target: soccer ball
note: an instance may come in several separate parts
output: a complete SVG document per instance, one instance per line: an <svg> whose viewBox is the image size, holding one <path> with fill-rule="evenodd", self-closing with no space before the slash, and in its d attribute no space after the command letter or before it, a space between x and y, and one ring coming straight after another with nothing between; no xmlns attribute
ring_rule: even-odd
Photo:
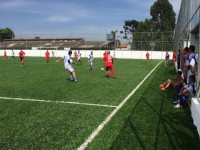
<svg viewBox="0 0 200 150"><path fill-rule="evenodd" d="M101 68L101 70L104 70L104 68Z"/></svg>

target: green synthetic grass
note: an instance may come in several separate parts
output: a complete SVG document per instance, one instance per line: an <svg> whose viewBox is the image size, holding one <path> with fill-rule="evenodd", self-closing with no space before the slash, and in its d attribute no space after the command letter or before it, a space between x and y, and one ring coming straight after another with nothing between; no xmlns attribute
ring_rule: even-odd
<svg viewBox="0 0 200 150"><path fill-rule="evenodd" d="M187 106L183 109L174 109L172 103L175 99L176 101L175 92L173 89L169 89L165 92L162 92L159 88L159 84L163 82L169 78L175 80L175 71L172 65L167 68L162 65L152 75L139 90L135 95L131 97L127 103L118 114L118 115L114 117L107 127L103 130L93 143L90 145L89 149L99 149L99 147L103 147L103 149L109 149L116 150L120 149L129 150L156 150L154 149L163 150L200 150L200 142L196 127L193 125L193 121L191 117L190 109ZM114 141L105 139L103 138L107 136L111 136ZM100 143L101 145L96 144Z"/></svg>
<svg viewBox="0 0 200 150"><path fill-rule="evenodd" d="M77 83L68 81L69 73L64 70L63 62L55 63L56 58L51 58L50 63L46 64L44 58L35 58L25 57L25 66L21 68L19 58L4 60L0 59L0 76L1 80L0 89L0 97L26 98L47 100L54 101L70 101L84 103L91 103L109 105L118 105L143 79L161 60L152 60L147 64L142 60L125 60L117 59L115 62L115 69L118 79L109 79L105 77L105 71L100 71L103 66L103 62L96 59L94 61L94 72L89 72L89 66L86 59L82 59L84 65L80 66L74 66L79 82ZM175 71L172 66L165 68L162 63L152 74L122 108L105 127L86 149L131 149L199 149L199 141L196 129L193 125L189 109L175 110L171 102L176 99L172 89L164 93L159 90L159 84L169 78L175 79ZM68 104L50 103L22 101L0 99L0 149L75 149L79 147L98 126L115 108L111 108Z"/></svg>
<svg viewBox="0 0 200 150"><path fill-rule="evenodd" d="M68 81L69 74L64 68L63 62L55 63L56 58L51 58L50 63L45 63L45 58L37 58L25 57L25 65L22 67L18 58L3 60L0 61L0 76L1 80L0 91L0 97L5 97L31 99L58 101L65 101L85 103L90 103L110 105L118 105L132 90L152 69L159 61L152 61L145 65L145 60L115 60L115 68L117 76L117 79L109 79L105 77L105 71L101 71L101 69L105 64L97 59L94 60L94 72L89 72L89 66L86 59L82 59L84 65L80 66L74 65L75 70L79 81L78 83ZM45 103L39 102L21 101L0 99L0 110L1 114L0 119L0 149L75 149L82 144L85 140L92 132L111 112L115 108L109 108L93 106L87 106L68 104Z"/></svg>

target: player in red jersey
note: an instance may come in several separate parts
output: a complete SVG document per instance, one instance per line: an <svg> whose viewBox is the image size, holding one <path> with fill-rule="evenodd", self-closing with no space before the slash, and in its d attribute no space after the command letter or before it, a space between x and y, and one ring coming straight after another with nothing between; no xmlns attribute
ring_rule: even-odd
<svg viewBox="0 0 200 150"><path fill-rule="evenodd" d="M4 50L4 55L3 59L7 59L8 58L7 55L6 50Z"/></svg>
<svg viewBox="0 0 200 150"><path fill-rule="evenodd" d="M149 54L147 50L146 55L146 63L148 63L150 54Z"/></svg>
<svg viewBox="0 0 200 150"><path fill-rule="evenodd" d="M106 50L103 54L103 58L107 56L108 54ZM105 66L102 68L106 69L106 62L104 58L104 60Z"/></svg>
<svg viewBox="0 0 200 150"><path fill-rule="evenodd" d="M24 53L22 49L19 53L19 57L21 62L22 67L24 64L24 59L25 51Z"/></svg>
<svg viewBox="0 0 200 150"><path fill-rule="evenodd" d="M45 52L46 62L47 63L49 63L49 58L50 54L48 50Z"/></svg>
<svg viewBox="0 0 200 150"><path fill-rule="evenodd" d="M77 61L77 52L75 50L74 55L74 57Z"/></svg>
<svg viewBox="0 0 200 150"><path fill-rule="evenodd" d="M179 85L180 87L184 82L184 80L182 76L182 71L178 71L177 74L177 82L175 82L170 79L169 79L165 82L161 84L160 85L161 90L164 91L170 86L175 89L177 89Z"/></svg>
<svg viewBox="0 0 200 150"><path fill-rule="evenodd" d="M110 54L110 51L107 51L107 55L103 55L105 56L102 58L105 62L106 68L107 77L110 78L110 74L109 70L111 70L113 78L117 79L116 78L116 76L113 65L113 58Z"/></svg>

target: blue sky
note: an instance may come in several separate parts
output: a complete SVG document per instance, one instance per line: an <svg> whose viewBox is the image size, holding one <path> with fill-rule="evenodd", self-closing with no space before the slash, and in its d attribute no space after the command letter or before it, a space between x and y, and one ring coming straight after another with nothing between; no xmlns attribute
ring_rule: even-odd
<svg viewBox="0 0 200 150"><path fill-rule="evenodd" d="M130 20L134 19L140 21L144 20L146 18L150 18L149 10L151 5L156 1L154 0L0 0L0 28L10 27L16 34L47 34L84 33L108 33L113 30L123 30L124 20ZM182 0L169 0L173 6L176 13L178 13L181 1Z"/></svg>

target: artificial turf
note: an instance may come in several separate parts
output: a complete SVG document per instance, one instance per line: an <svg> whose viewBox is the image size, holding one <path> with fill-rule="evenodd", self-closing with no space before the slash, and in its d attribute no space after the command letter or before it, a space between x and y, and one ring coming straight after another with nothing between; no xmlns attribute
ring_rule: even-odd
<svg viewBox="0 0 200 150"><path fill-rule="evenodd" d="M105 72L100 69L105 65L98 58L94 59L94 72L89 72L89 66L86 59L82 59L84 65L74 65L75 70L79 81L78 83L68 81L69 73L64 70L63 62L55 63L56 58L51 58L49 64L45 63L45 58L25 57L25 66L21 67L20 63L18 58L5 60L0 60L0 76L1 80L0 91L0 97L23 98L56 101L103 104L117 106L143 79L161 60L151 60L146 65L145 60L128 60L118 59L114 62L117 79L109 79L105 77ZM158 88L159 84L169 78L175 79L175 71L172 65L168 67L160 65L105 127L87 148L88 149L185 149L191 147L195 149L199 148L199 141L196 129L192 123L190 112L188 108L176 110L172 107L172 102L175 97L172 89L164 93ZM93 131L115 108L111 108L68 104L33 102L25 101L7 100L2 98L0 102L0 149L77 149Z"/></svg>
<svg viewBox="0 0 200 150"><path fill-rule="evenodd" d="M104 66L104 62L94 58L94 72L89 72L89 64L87 63L87 59L82 59L84 65L74 65L75 70L79 81L78 83L68 81L69 74L64 68L63 62L55 63L56 58L51 58L49 63L45 63L45 58L27 57L25 59L25 65L22 67L18 58L13 59L11 58L5 60L1 59L0 64L0 76L1 80L0 91L0 97L19 98L26 99L56 101L103 104L108 105L118 105L127 95L149 72L159 61L153 61L146 65L144 60L122 60L118 59L114 62L117 79L110 79L105 77L106 73L100 69ZM23 101L16 101L16 99L9 99L0 98L0 149L75 149L83 143L84 141L91 133L111 112L115 108L111 108L92 106L88 106L68 104L50 103Z"/></svg>
<svg viewBox="0 0 200 150"><path fill-rule="evenodd" d="M159 87L159 84L165 81L169 78L175 80L176 80L176 76L175 69L171 63L168 67L160 66L144 84L135 95L132 96L127 103L119 113L114 117L110 123L100 134L96 139L90 146L89 149L109 149L116 150L120 149L129 150L152 150L195 150L200 150L200 142L196 127L193 124L190 110L187 106L182 109L174 109L172 102L176 100L175 91L174 89L169 89L168 88L166 92L162 92ZM103 138L109 135L111 140L109 140Z"/></svg>

